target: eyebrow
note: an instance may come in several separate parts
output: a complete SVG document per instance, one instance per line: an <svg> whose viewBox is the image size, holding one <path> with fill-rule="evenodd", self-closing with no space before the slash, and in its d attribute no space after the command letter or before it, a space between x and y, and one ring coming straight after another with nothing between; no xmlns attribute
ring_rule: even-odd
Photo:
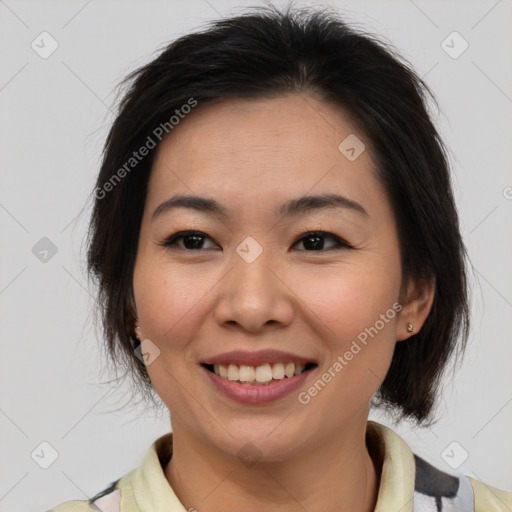
<svg viewBox="0 0 512 512"><path fill-rule="evenodd" d="M368 216L367 212L361 204L344 196L336 194L323 194L321 195L311 195L289 200L280 206L275 212L276 216L290 217L310 211L331 208L341 208L353 211L362 215ZM229 217L229 213L227 209L215 200L197 196L180 195L172 197L161 204L154 211L152 217L152 222L165 213L177 208L186 208L205 213L210 214L218 215L225 218Z"/></svg>

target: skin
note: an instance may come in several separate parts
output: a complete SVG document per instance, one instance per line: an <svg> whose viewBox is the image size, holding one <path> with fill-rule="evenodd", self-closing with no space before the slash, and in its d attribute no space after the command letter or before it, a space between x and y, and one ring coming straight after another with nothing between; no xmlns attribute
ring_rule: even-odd
<svg viewBox="0 0 512 512"><path fill-rule="evenodd" d="M371 459L365 439L370 400L385 378L396 341L408 339L407 322L419 331L429 311L433 300L433 283L403 281L396 223L385 190L377 179L369 148L351 162L337 149L341 141L354 132L364 142L364 137L344 110L310 94L302 93L271 98L232 100L197 106L160 145L150 177L133 279L140 340L149 339L161 352L147 368L152 384L170 412L174 443L173 456L163 472L183 506L203 512L240 509L246 511L373 511L377 498L381 470ZM300 389L273 403L252 405L240 404L217 391L199 364L210 356L233 350L253 350L276 348L316 360L319 364ZM308 389L350 346L353 340L398 301L403 307L306 406L297 400L298 393ZM335 192L363 205L367 216L346 208L312 210L293 217L276 217L273 210L290 198ZM175 194L191 194L215 199L229 210L228 218L180 207L151 221L154 209ZM204 232L202 249L187 249L182 238L169 248L159 244L176 232L189 229ZM264 251L254 262L248 264L235 250L248 235L254 238ZM300 238L311 230L322 230L346 241L355 248L334 248L336 239L324 234L322 251ZM256 465L246 467L236 455L250 441L261 457Z"/></svg>

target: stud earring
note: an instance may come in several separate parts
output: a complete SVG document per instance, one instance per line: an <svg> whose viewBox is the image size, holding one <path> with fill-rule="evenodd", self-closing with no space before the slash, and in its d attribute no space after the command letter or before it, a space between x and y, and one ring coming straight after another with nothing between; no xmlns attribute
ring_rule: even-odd
<svg viewBox="0 0 512 512"><path fill-rule="evenodd" d="M407 322L407 327L406 327L408 332L413 332L414 328L413 329L413 324L409 322L408 324Z"/></svg>

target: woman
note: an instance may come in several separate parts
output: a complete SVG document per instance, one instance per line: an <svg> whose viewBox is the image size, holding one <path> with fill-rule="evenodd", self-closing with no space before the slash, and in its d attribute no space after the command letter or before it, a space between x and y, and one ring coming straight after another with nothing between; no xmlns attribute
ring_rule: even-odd
<svg viewBox="0 0 512 512"><path fill-rule="evenodd" d="M354 31L332 12L267 8L216 22L204 32L187 35L170 44L157 58L128 77L129 86L106 142L103 162L96 186L88 256L89 271L98 279L103 328L113 363L125 363L140 391L153 400L155 391L170 412L172 432L154 441L141 465L88 500L67 502L53 509L57 512L89 510L116 511L322 510L351 511L504 511L512 508L512 494L462 475L444 473L413 453L395 432L368 419L371 404L422 425L431 421L442 373L452 355L463 352L469 327L465 258L452 191L445 149L427 111L428 87L393 50L374 38Z"/></svg>

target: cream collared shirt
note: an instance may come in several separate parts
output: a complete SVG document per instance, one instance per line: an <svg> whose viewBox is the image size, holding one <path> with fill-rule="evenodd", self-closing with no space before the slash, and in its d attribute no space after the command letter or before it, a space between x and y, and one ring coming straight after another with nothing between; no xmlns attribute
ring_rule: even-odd
<svg viewBox="0 0 512 512"><path fill-rule="evenodd" d="M378 451L381 455L382 465L376 512L512 512L512 493L492 487L470 477L459 474L441 471L413 453L404 440L389 428L374 421L367 421L367 441L371 444L373 452ZM165 477L164 468L172 455L172 432L159 437L150 447L141 465L112 483L89 500L78 500L65 502L47 512L194 512L194 509L186 510L179 500Z"/></svg>

